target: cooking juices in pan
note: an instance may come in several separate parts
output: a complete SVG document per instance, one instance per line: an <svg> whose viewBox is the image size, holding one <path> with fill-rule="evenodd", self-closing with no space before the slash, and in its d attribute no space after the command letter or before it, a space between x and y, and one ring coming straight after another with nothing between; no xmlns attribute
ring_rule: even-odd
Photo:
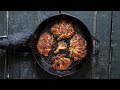
<svg viewBox="0 0 120 90"><path fill-rule="evenodd" d="M87 49L87 45L86 41L82 35L80 30L77 29L72 22L65 20L61 20L57 22L56 22L48 27L50 27L49 31L47 28L44 32L41 33L41 34L38 41L37 46L37 48L40 55L41 53L41 58L50 65L53 69L54 70L58 70L63 71L71 68L74 64L74 62L81 61L85 58L87 52L86 47Z"/></svg>

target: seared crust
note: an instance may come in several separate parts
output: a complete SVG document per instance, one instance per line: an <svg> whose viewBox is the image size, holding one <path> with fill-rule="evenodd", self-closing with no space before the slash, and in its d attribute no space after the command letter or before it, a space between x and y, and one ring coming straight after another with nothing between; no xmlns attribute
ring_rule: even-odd
<svg viewBox="0 0 120 90"><path fill-rule="evenodd" d="M39 39L37 44L38 52L43 55L46 56L48 56L49 53L52 48L54 39L53 36L51 36L48 32L47 34L46 32L42 34Z"/></svg>
<svg viewBox="0 0 120 90"><path fill-rule="evenodd" d="M70 57L74 59L74 61L81 60L86 56L86 48L87 44L85 39L79 34L76 34L71 38L70 43L69 51L70 53Z"/></svg>
<svg viewBox="0 0 120 90"><path fill-rule="evenodd" d="M53 25L51 29L51 32L55 35L53 36L58 37L57 40L61 40L64 39L69 38L74 34L74 30L73 25L72 23L66 23L66 21L61 21L58 23Z"/></svg>
<svg viewBox="0 0 120 90"><path fill-rule="evenodd" d="M66 54L58 54L58 55L53 57L53 59L54 61L52 66L54 70L65 70L71 65L72 61L71 62L70 58L66 58L65 55Z"/></svg>
<svg viewBox="0 0 120 90"><path fill-rule="evenodd" d="M58 46L56 50L54 52L55 54L59 53L59 50L66 50L67 48L67 43L62 41L60 41L59 43L58 41Z"/></svg>

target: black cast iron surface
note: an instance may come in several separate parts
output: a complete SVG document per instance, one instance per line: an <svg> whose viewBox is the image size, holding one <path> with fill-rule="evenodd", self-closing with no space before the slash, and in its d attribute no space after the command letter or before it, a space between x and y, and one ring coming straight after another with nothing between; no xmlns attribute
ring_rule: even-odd
<svg viewBox="0 0 120 90"><path fill-rule="evenodd" d="M120 74L119 66L120 61L119 60L120 46L119 48L120 43L119 34L120 24L119 26L120 20L120 12L118 11L61 11L61 12L62 13L66 13L74 16L79 19L84 23L85 23L89 30L91 34L100 40L100 54L94 57L90 67L85 67L81 69L81 72L79 72L70 76L62 77L64 78L59 78L48 73L39 67L35 60L34 60L33 56L25 53L24 55L18 54L15 53L16 49L16 47L14 47L12 55L10 51L8 51L0 49L0 78L11 79L60 79L88 79L95 78L99 79L114 78L120 78L119 74ZM36 27L45 19L54 15L56 15L60 14L60 12L59 11L7 11L1 11L0 14L0 36L7 36L9 39L9 35L17 33L23 33L27 32L30 33L34 32ZM25 39L21 39L24 41L21 42L25 42ZM6 45L10 44L8 41ZM25 38L20 36L19 36L20 38ZM20 34L16 34L17 36ZM96 41L94 44L96 45Z"/></svg>

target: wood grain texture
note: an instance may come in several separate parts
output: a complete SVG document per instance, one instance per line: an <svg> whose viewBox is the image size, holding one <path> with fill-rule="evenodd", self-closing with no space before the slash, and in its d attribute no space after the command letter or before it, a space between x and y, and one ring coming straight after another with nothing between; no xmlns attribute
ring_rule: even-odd
<svg viewBox="0 0 120 90"><path fill-rule="evenodd" d="M24 55L22 58L22 60L20 64L20 68L21 66L20 71L20 79L33 79L34 75L36 74L36 70L34 69L35 65L35 61L32 55ZM19 57L15 58L18 60L19 60Z"/></svg>
<svg viewBox="0 0 120 90"><path fill-rule="evenodd" d="M7 18L6 15L7 17L7 12L5 11L0 11L0 36L6 35L7 31Z"/></svg>
<svg viewBox="0 0 120 90"><path fill-rule="evenodd" d="M6 74L6 52L1 49L0 50L0 79L4 79ZM2 36L6 35L7 29L7 24L6 11L0 11L0 36Z"/></svg>
<svg viewBox="0 0 120 90"><path fill-rule="evenodd" d="M94 34L93 25L94 27L94 11L64 11L60 12L66 14L71 15L77 18L83 22L85 24L92 35ZM63 79L91 79L92 77L92 62L90 63L84 64L80 71L77 73L73 75L64 77Z"/></svg>
<svg viewBox="0 0 120 90"><path fill-rule="evenodd" d="M44 20L52 16L60 14L59 13L59 11L38 11L37 16L38 20L37 18L37 25L38 25Z"/></svg>
<svg viewBox="0 0 120 90"><path fill-rule="evenodd" d="M95 64L95 68L94 66L95 70L95 77L93 78L100 79L107 79L109 74L108 65L109 67L110 52L109 54L110 50L110 44L111 28L111 11L99 11L97 12L96 21L96 37L99 41L100 39L100 51L99 55L96 56L95 59L96 57L95 61L96 59Z"/></svg>
<svg viewBox="0 0 120 90"><path fill-rule="evenodd" d="M35 22L37 18L36 19L37 15L35 11L9 11L9 17L8 21L9 19L8 28L9 32L8 33L10 34L18 32L34 32L36 26L36 22ZM23 79L29 79L33 78L33 74L34 72L32 67L34 66L31 66L35 64L32 64L34 61L33 57L32 59L31 56L19 56L15 54L15 51L13 55L8 55L8 66L9 78L12 79L10 78L15 79L20 79L18 78Z"/></svg>
<svg viewBox="0 0 120 90"><path fill-rule="evenodd" d="M5 78L6 70L6 52L2 50L0 50L0 79L4 79Z"/></svg>
<svg viewBox="0 0 120 90"><path fill-rule="evenodd" d="M112 23L112 27L111 42L111 47L112 51L111 49L111 56L112 54L111 59L111 77L109 78L114 79L120 79L120 11L114 11L113 14Z"/></svg>
<svg viewBox="0 0 120 90"><path fill-rule="evenodd" d="M35 31L37 16L36 14L38 13L34 11L9 11L9 34L18 32L22 32L20 31L25 32L25 31L34 32Z"/></svg>

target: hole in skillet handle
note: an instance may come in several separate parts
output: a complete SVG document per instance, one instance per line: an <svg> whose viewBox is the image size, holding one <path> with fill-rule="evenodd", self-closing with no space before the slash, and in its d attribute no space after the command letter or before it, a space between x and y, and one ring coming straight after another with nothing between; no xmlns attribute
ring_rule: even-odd
<svg viewBox="0 0 120 90"><path fill-rule="evenodd" d="M8 39L8 36L4 35L6 36L0 36L0 40L7 39Z"/></svg>
<svg viewBox="0 0 120 90"><path fill-rule="evenodd" d="M100 40L99 40L93 36L91 36L93 41L93 57L99 54L100 50Z"/></svg>

